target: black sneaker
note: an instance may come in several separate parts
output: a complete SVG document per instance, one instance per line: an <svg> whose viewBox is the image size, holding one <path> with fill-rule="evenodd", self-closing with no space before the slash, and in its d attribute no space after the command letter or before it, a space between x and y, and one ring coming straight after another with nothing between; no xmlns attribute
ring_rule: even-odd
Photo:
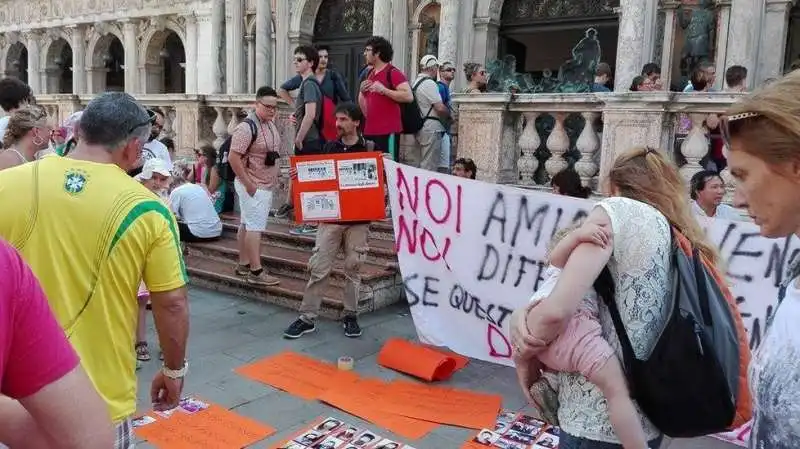
<svg viewBox="0 0 800 449"><path fill-rule="evenodd" d="M343 318L343 322L344 334L347 337L354 338L362 336L362 331L359 325L355 316L349 315Z"/></svg>
<svg viewBox="0 0 800 449"><path fill-rule="evenodd" d="M290 204L287 203L280 206L274 215L277 218L287 218L290 214L293 208L294 207Z"/></svg>
<svg viewBox="0 0 800 449"><path fill-rule="evenodd" d="M296 339L308 333L314 332L316 329L315 324L310 324L303 320L299 318L289 326L284 333L284 338L292 339Z"/></svg>

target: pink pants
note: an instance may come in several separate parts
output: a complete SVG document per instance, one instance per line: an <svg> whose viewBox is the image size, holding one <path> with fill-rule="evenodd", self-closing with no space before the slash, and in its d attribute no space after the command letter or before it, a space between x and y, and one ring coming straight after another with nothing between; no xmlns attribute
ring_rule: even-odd
<svg viewBox="0 0 800 449"><path fill-rule="evenodd" d="M564 330L538 357L541 362L553 371L579 373L588 379L592 378L597 371L602 368L615 353L608 342L603 338L600 324L596 316L584 309L580 309L572 317Z"/></svg>

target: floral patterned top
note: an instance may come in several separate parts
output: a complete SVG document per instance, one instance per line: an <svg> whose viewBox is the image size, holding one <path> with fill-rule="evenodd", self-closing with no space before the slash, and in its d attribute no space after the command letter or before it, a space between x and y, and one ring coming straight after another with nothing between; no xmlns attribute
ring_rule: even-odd
<svg viewBox="0 0 800 449"><path fill-rule="evenodd" d="M612 197L598 203L610 217L613 234L613 250L608 266L615 283L615 300L637 357L646 357L654 347L668 314L670 283L669 258L671 243L670 230L667 219L652 206L628 198ZM608 416L607 402L599 389L579 374L569 373L560 373L559 407L558 418L562 430L572 436L610 443L619 443ZM599 314L603 335L621 360L622 350L607 307L601 301ZM648 441L660 437L660 432L642 415L642 421Z"/></svg>

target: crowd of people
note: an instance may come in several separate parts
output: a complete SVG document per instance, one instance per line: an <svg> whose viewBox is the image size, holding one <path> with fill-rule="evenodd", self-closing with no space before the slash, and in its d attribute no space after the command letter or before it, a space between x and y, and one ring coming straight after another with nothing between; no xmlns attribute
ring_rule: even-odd
<svg viewBox="0 0 800 449"><path fill-rule="evenodd" d="M264 86L257 90L252 108L223 147L197 149L195 163L174 159L174 143L159 140L165 118L125 93L101 93L56 129L25 83L11 78L0 80L0 104L10 117L2 122L4 151L0 153L0 371L0 442L16 448L130 448L134 446L131 419L136 409L136 365L152 358L144 332L148 307L153 313L162 367L152 379L151 402L157 411L176 407L189 367L186 350L189 333L189 313L182 243L217 239L223 233L219 213L230 207L230 192L235 192L240 212L236 274L252 285L271 286L280 283L261 266L261 234L268 228L270 212L286 217L295 206L290 201L276 208L272 194L280 179L279 160L284 143L274 120L281 97L294 105L295 155L354 153L375 150L397 160L400 134L415 134L419 168L442 170L451 110L446 87L455 69L451 63L426 54L420 61L420 74L412 83L391 63L393 52L388 40L375 36L365 42L365 71L355 99L348 94L342 76L327 66L327 49L301 46L293 52L297 76L276 89ZM672 275L669 257L674 229L716 270L723 273L724 262L701 228L701 219L739 219L735 211L722 203L725 183L715 170L696 173L688 187L674 164L655 148L639 148L619 152L602 187L606 195L582 224L558 234L550 250L548 276L529 307L514 312L511 332L514 357L524 396L544 409L558 403L551 414L562 429L560 448L658 447L664 435L632 401L619 343L607 308L599 307L595 283L606 267L615 286L612 295L636 358L647 358L670 314ZM717 128L729 152L725 161L736 180L735 206L746 209L765 237L800 235L800 214L792 196L800 184L800 72L794 72L743 98L717 119ZM753 413L752 448L769 449L800 448L800 336L793 327L800 318L800 263L795 263L786 278L768 332L749 368ZM368 244L369 222L324 222L295 231L316 235L315 250L309 262L310 277L298 316L283 333L289 339L313 332L333 261L343 251L346 283L342 327L346 338L363 335L357 319L360 266ZM585 198L591 193L574 170L568 169L552 178L553 193ZM475 180L478 170L474 160L447 156L447 172ZM465 65L469 93L486 89L486 71L477 64Z"/></svg>

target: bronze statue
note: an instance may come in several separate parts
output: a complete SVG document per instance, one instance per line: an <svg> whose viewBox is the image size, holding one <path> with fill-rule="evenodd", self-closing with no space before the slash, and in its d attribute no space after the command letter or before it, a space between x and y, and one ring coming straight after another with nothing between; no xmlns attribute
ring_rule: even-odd
<svg viewBox="0 0 800 449"><path fill-rule="evenodd" d="M684 11L682 4L678 9L678 14L680 26L685 32L685 37L681 57L681 70L684 75L688 75L699 63L710 60L713 41L712 38L716 23L712 0L700 0L698 8L690 11Z"/></svg>

